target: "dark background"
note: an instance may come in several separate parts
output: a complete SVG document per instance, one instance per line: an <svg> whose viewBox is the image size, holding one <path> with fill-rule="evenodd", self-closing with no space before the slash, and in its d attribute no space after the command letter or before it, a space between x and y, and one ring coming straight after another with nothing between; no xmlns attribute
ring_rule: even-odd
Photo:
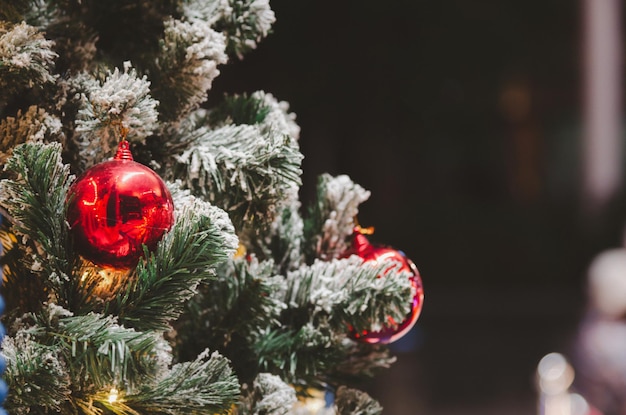
<svg viewBox="0 0 626 415"><path fill-rule="evenodd" d="M580 183L581 98L581 4L570 0L397 0L389 1L271 0L277 19L273 33L242 61L224 66L212 93L264 90L290 103L301 129L301 147L305 156L302 196L305 201L311 198L318 173L347 174L373 194L361 208L360 223L377 228L373 240L404 250L420 269L426 290L425 308L415 330L392 346L400 362L368 385L368 391L385 405L387 415L421 414L432 415L536 414L534 374L539 358L552 351L568 353L585 304L585 273L591 259L602 250L620 245L624 221L623 194L593 216L582 210Z"/></svg>

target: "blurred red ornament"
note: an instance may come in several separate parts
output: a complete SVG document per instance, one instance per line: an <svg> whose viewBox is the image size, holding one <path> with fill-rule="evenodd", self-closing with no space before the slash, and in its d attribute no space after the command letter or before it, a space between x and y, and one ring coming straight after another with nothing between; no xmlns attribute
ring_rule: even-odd
<svg viewBox="0 0 626 415"><path fill-rule="evenodd" d="M355 229L352 246L345 256L356 255L364 259L366 263L370 262L374 265L390 262L390 269L397 263L401 264L398 271L407 271L411 274L410 279L414 294L410 306L410 310L403 320L399 323L388 316L389 324L383 326L382 330L376 331L365 331L359 332L351 331L351 337L363 342L374 344L379 343L387 344L395 341L406 335L415 324L420 314L423 303L424 293L421 278L416 266L402 251L396 250L388 247L372 245L364 234L367 231L357 226ZM384 271L378 278L384 277L388 271Z"/></svg>
<svg viewBox="0 0 626 415"><path fill-rule="evenodd" d="M127 269L135 266L138 260L143 254L142 245L146 245L150 250L154 250L166 231L170 229L174 220L172 198L163 180L151 169L139 163L133 161L128 142L124 140L120 142L116 156L111 160L100 163L87 170L69 189L67 217L74 240L75 249L85 258L100 266Z"/></svg>

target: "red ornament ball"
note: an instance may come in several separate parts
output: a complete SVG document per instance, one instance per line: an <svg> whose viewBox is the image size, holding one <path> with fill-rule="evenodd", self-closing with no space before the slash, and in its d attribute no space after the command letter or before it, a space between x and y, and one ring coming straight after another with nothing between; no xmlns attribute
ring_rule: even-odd
<svg viewBox="0 0 626 415"><path fill-rule="evenodd" d="M75 249L85 258L100 266L126 270L134 266L143 254L143 244L153 251L167 230L171 229L174 219L172 198L163 180L151 169L139 163L134 162L126 141L122 141L114 158L96 165L84 172L69 189L67 216L74 242Z"/></svg>
<svg viewBox="0 0 626 415"><path fill-rule="evenodd" d="M420 275L414 263L402 252L388 247L372 245L366 237L361 232L359 227L355 231L352 246L347 255L356 255L360 257L367 263L371 263L374 265L381 263L390 263L390 270L396 263L400 263L400 267L398 271L407 271L411 274L409 278L413 289L414 294L410 306L410 310L402 321L398 323L392 318L388 316L389 324L384 326L380 331L367 331L357 332L352 329L350 335L355 339L364 342L374 344L378 343L387 344L396 341L408 333L415 324L421 312L424 296L424 291ZM384 271L378 278L383 278L388 271Z"/></svg>

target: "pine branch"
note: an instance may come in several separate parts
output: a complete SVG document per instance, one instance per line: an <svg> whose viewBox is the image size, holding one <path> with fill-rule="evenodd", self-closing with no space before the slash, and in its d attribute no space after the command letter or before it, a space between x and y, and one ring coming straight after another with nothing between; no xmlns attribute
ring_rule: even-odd
<svg viewBox="0 0 626 415"><path fill-rule="evenodd" d="M45 280L45 285L57 295L61 304L67 305L69 295L66 291L66 282L71 280L73 265L76 260L72 253L68 227L65 221L65 199L72 178L69 173L69 166L63 164L60 157L61 145L57 143L48 144L34 143L26 143L15 148L12 157L7 161L6 170L17 178L0 181L0 205L6 209L14 221L13 230L19 239L21 238L27 253L24 257L33 273L42 275ZM29 250L28 240L35 244L36 250Z"/></svg>
<svg viewBox="0 0 626 415"><path fill-rule="evenodd" d="M292 407L297 400L295 391L293 387L287 384L278 376L267 373L261 373L255 378L251 388L247 388L247 385L244 386L244 393L237 407L236 415L262 415L266 414L279 415L284 415L290 413Z"/></svg>
<svg viewBox="0 0 626 415"><path fill-rule="evenodd" d="M337 390L335 403L338 415L378 415L382 414L383 410L382 406L376 401L370 397L367 393L354 389L347 388L342 386Z"/></svg>
<svg viewBox="0 0 626 415"><path fill-rule="evenodd" d="M207 123L208 115L208 111L202 107L193 111L186 116L178 120L162 123L160 132L143 143L134 143L133 149L133 156L135 160L143 164L152 166L162 177L171 178L175 176L171 173L176 163L175 157L195 144L195 131L200 127Z"/></svg>
<svg viewBox="0 0 626 415"><path fill-rule="evenodd" d="M249 125L258 125L263 133L272 131L287 135L297 140L300 135L300 127L295 123L296 115L289 111L289 103L282 101L278 101L274 96L263 91L257 91L249 95L245 93L243 94L225 95L224 98L216 107L212 108L209 115L208 124L215 128L233 124L238 125L246 124Z"/></svg>
<svg viewBox="0 0 626 415"><path fill-rule="evenodd" d="M4 292L20 297L8 318L12 332L3 347L12 395L7 402L10 413L69 413L85 415L286 414L292 411L296 388L326 385L371 374L394 361L384 347L359 344L349 339L349 330L375 330L392 319L402 321L411 302L411 280L388 263L373 267L356 258L338 260L347 251L358 207L370 194L345 176L320 178L318 201L305 224L300 214L298 197L302 156L298 148L299 128L287 104L260 90L250 95L231 95L211 111L199 109L228 56L241 58L270 33L275 17L267 0L189 0L153 2L73 0L13 0L0 7L0 15L22 24L0 23L0 161L8 166L0 187L0 212L10 220L0 228L5 274ZM73 250L65 217L65 200L72 177L60 154L79 172L107 157L119 139L119 125L130 128L128 136L142 161L181 183L172 187L177 221L152 253L147 251L135 269L118 273L121 281L102 294L104 270L86 265ZM379 414L379 405L359 391L338 390L337 413ZM248 256L227 262L238 244L235 228ZM172 366L171 347L161 336L172 337L180 363ZM123 61L131 57L137 71Z"/></svg>
<svg viewBox="0 0 626 415"><path fill-rule="evenodd" d="M225 95L224 100L211 110L208 121L210 125L214 128L232 124L239 125L258 125L263 134L273 132L287 135L296 140L299 138L300 128L295 122L296 115L289 112L289 104L284 101L277 101L272 94L267 93L263 91L257 91L250 95L246 94Z"/></svg>
<svg viewBox="0 0 626 415"><path fill-rule="evenodd" d="M324 373L340 362L343 356L338 350L332 347L334 341L333 334L327 330L323 330L308 323L297 329L287 327L272 329L259 339L253 347L259 363L261 372L268 372L277 374L289 383L321 385L324 378Z"/></svg>
<svg viewBox="0 0 626 415"><path fill-rule="evenodd" d="M265 327L276 326L284 304L275 299L273 294L282 282L282 278L273 276L272 262L259 263L255 257L236 259L219 267L217 279L209 284L201 286L200 293L189 302L187 313L176 326L179 340L180 353L184 359L205 348L218 349L233 361L235 371L242 381L251 381L257 374L258 365L252 352L253 344L263 335Z"/></svg>
<svg viewBox="0 0 626 415"><path fill-rule="evenodd" d="M400 264L381 262L376 264L363 262L360 258L353 256L347 259L333 260L328 262L316 261L310 266L301 268L288 274L281 299L294 310L308 310L309 318L314 322L328 320L334 329L341 330L349 325L357 331L368 330L378 330L391 319L401 322L408 312L408 308L411 303L412 290L408 272L398 272Z"/></svg>
<svg viewBox="0 0 626 415"><path fill-rule="evenodd" d="M211 202L229 212L236 229L261 228L268 225L274 218L276 206L282 202L283 198L300 185L300 166L302 155L293 139L283 135L261 134L257 126L243 125L239 126L227 126L211 131L201 127L194 132L195 146L187 150L177 157L178 164L174 169L174 176L195 193L203 196Z"/></svg>
<svg viewBox="0 0 626 415"><path fill-rule="evenodd" d="M88 160L87 168L106 155L112 155L112 151L120 140L120 125L128 129L127 139L132 142L140 142L153 133L158 127L157 119L158 115L156 109L158 102L150 96L150 83L146 77L139 78L136 71L126 61L123 73L117 68L112 72L107 72L106 78L103 82L81 75L76 77L71 84L81 95L80 96L74 139L81 148L81 158Z"/></svg>
<svg viewBox="0 0 626 415"><path fill-rule="evenodd" d="M51 2L47 2L44 0L28 0L30 1L19 0L19 2L23 4L21 8L22 12L22 17L18 20L23 20L28 24L43 30L48 28L54 24L53 22L59 20L60 16L59 3L55 1Z"/></svg>
<svg viewBox="0 0 626 415"><path fill-rule="evenodd" d="M291 381L322 382L333 378L327 375L347 359L348 352L355 351L343 344L350 326L356 331L369 330L379 330L383 324L388 324L389 316L399 322L407 314L412 292L408 275L385 263L376 265L364 264L359 257L327 262L318 261L309 267L303 267L288 274L282 291L277 293L277 297L289 306L281 315L282 327L272 329L255 344L255 351L261 364L261 370L280 374ZM378 278L384 271L386 276Z"/></svg>
<svg viewBox="0 0 626 415"><path fill-rule="evenodd" d="M55 71L59 74L75 74L94 69L94 63L99 51L102 56L103 49L98 50L97 41L102 39L96 29L90 26L81 13L84 8L78 4L64 5L63 2L40 0L33 0L29 11L25 13L24 19L33 26L44 29L47 37L54 40L54 49L58 56L55 62Z"/></svg>
<svg viewBox="0 0 626 415"><path fill-rule="evenodd" d="M25 413L40 406L58 408L63 407L62 413L80 401L88 401L103 391L109 391L112 386L124 386L131 390L138 385L142 385L168 366L169 362L160 351L168 348L164 341L152 332L142 333L119 326L115 318L92 313L81 316L73 316L71 312L50 303L42 312L25 315L18 323L19 331L15 340L3 343L3 352L7 358L8 366L7 378L15 392L13 405L21 412Z"/></svg>
<svg viewBox="0 0 626 415"><path fill-rule="evenodd" d="M241 95L226 95L223 100L214 108L212 108L209 117L209 124L218 127L231 124L240 125L246 124L251 125L262 124L272 109L262 100L256 97L251 97L246 94Z"/></svg>
<svg viewBox="0 0 626 415"><path fill-rule="evenodd" d="M22 332L15 337L5 337L2 342L2 356L6 362L6 371L4 376L10 391L4 405L9 413L18 415L34 413L60 412L62 408L71 397L70 378L66 364L60 357L58 347L41 344L34 340L28 335Z"/></svg>
<svg viewBox="0 0 626 415"><path fill-rule="evenodd" d="M57 306L51 304L41 313L32 315L33 325L25 331L40 343L56 347L67 364L72 384L73 394L78 398L84 398L96 393L103 389L109 390L113 385L125 385L132 389L146 380L146 376L167 365L169 361L162 361L158 353L159 349L167 349L166 343L153 332L139 332L119 325L116 318L95 313L77 316Z"/></svg>
<svg viewBox="0 0 626 415"><path fill-rule="evenodd" d="M99 138L89 142L82 133L76 132L76 120L79 116L79 112L88 106L87 94L92 90L98 89L104 80L106 75L96 78L98 74L79 72L75 75L57 80L58 92L55 98L56 104L67 139L65 143L64 156L66 160L72 167L72 171L80 173L99 162L104 160L112 152L111 143Z"/></svg>
<svg viewBox="0 0 626 415"><path fill-rule="evenodd" d="M274 276L271 262L260 263L252 257L245 259L238 259L230 261L219 268L217 279L210 284L206 285L199 296L193 299L190 305L194 310L195 319L204 326L210 328L210 336L218 341L220 345L228 345L233 335L251 340L257 337L259 328L277 324L277 318L285 305L273 298L273 293L277 290L281 280Z"/></svg>
<svg viewBox="0 0 626 415"><path fill-rule="evenodd" d="M237 248L237 239L229 219L223 211L191 196L173 189L173 196L177 207L176 222L170 232L166 234L153 253L146 253L146 259L139 262L127 286L121 289L113 301L108 303L104 313L118 315L122 323L140 330L166 330L171 320L176 319L184 309L184 303L196 293L197 285L214 277L216 266L227 259Z"/></svg>
<svg viewBox="0 0 626 415"><path fill-rule="evenodd" d="M277 274L284 275L288 272L294 270L303 263L303 258L302 248L303 240L303 221L299 213L300 202L297 199L297 192L294 192L293 197L287 199L285 205L280 208L265 237L250 238L246 243L263 258L271 258L275 264L275 271Z"/></svg>
<svg viewBox="0 0 626 415"><path fill-rule="evenodd" d="M269 5L269 0L229 0L230 9L231 13L222 15L222 18L215 23L216 29L224 32L227 36L228 42L227 51L230 56L234 55L243 60L244 54L256 48L258 43L270 33L272 24L276 21L275 16Z"/></svg>
<svg viewBox="0 0 626 415"><path fill-rule="evenodd" d="M351 181L349 177L344 175L333 177L327 174L323 174L318 179L316 203L309 207L309 215L305 222L304 234L306 240L310 242L306 250L308 262L318 258L326 260L341 257L349 248L348 236L352 235L355 224L355 218L358 213L358 206L369 198L370 192Z"/></svg>
<svg viewBox="0 0 626 415"><path fill-rule="evenodd" d="M124 404L140 413L177 415L224 414L228 413L239 396L239 382L228 365L229 361L215 351L209 356L208 349L194 361L174 365L171 370L163 374L155 383L144 388L138 393L125 396L122 400Z"/></svg>
<svg viewBox="0 0 626 415"><path fill-rule="evenodd" d="M16 117L8 117L0 122L0 165L4 165L15 147L26 142L40 142L63 141L62 126L59 119L50 115L43 109L33 105L25 112L18 110Z"/></svg>
<svg viewBox="0 0 626 415"><path fill-rule="evenodd" d="M252 94L250 98L262 102L264 108L270 109L260 124L262 131L277 131L282 133L288 135L295 140L299 139L300 129L296 122L296 114L292 112L289 112L289 103L285 101L278 101L272 94L261 91L257 91Z"/></svg>
<svg viewBox="0 0 626 415"><path fill-rule="evenodd" d="M53 44L34 28L23 22L12 26L6 22L0 22L0 102L6 103L8 97L25 89L40 88L45 84L55 82L55 77L52 73L52 68L57 55L52 49Z"/></svg>
<svg viewBox="0 0 626 415"><path fill-rule="evenodd" d="M23 16L24 12L28 10L29 5L30 5L28 0L2 0L0 3L0 20L10 22L17 23L23 20Z"/></svg>
<svg viewBox="0 0 626 415"><path fill-rule="evenodd" d="M19 243L17 237L10 229L8 219L1 216L0 231L0 238L1 246L0 267L2 267L2 294L6 303L6 310L3 321L10 322L16 317L28 312L39 310L41 306L47 299L47 295L44 283L38 274L32 271L28 264L26 249L23 244Z"/></svg>
<svg viewBox="0 0 626 415"><path fill-rule="evenodd" d="M160 102L159 108L161 119L169 122L179 120L196 108L207 99L207 91L211 88L212 82L219 74L218 65L226 63L227 57L224 51L226 46L224 36L210 28L209 24L203 21L184 22L179 20L170 19L165 22L165 31L158 60L150 73L154 86L153 93Z"/></svg>
<svg viewBox="0 0 626 415"><path fill-rule="evenodd" d="M240 239L250 252L256 253L260 258L274 260L277 274L283 274L299 265L302 260L301 246L303 235L303 226L302 219L299 213L300 205L298 198L298 188L296 183L284 192L280 204L276 206L276 214L267 232L260 232L258 228L248 232L239 232ZM285 102L278 102L273 96L262 91L257 91L251 95L245 94L239 95L225 96L223 101L209 112L206 124L218 128L230 125L256 125L262 134L281 134L291 137L293 147L299 135L299 128L295 122L295 114L288 112L290 106Z"/></svg>
<svg viewBox="0 0 626 415"><path fill-rule="evenodd" d="M192 21L203 21L213 25L218 21L232 14L232 8L229 3L229 0L183 0L180 6L182 16L187 20Z"/></svg>
<svg viewBox="0 0 626 415"><path fill-rule="evenodd" d="M359 342L350 341L346 339L339 345L345 358L343 359L328 372L328 380L334 384L351 383L355 382L366 377L373 377L385 369L387 369L396 361L396 357L391 355L388 347L381 345L366 344Z"/></svg>
<svg viewBox="0 0 626 415"><path fill-rule="evenodd" d="M182 15L191 22L206 22L226 36L226 52L231 56L236 56L242 60L244 54L256 48L259 42L271 33L271 28L276 20L275 15L270 6L268 0L185 0L182 5Z"/></svg>

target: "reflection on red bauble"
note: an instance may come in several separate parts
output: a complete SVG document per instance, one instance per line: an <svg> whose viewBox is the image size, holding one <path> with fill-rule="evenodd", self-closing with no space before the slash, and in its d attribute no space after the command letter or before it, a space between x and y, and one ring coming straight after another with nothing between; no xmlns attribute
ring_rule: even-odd
<svg viewBox="0 0 626 415"><path fill-rule="evenodd" d="M415 265L411 260L407 258L403 252L387 247L372 245L365 236L361 233L361 229L357 227L355 231L352 246L347 255L356 255L360 257L367 263L371 263L375 265L382 263L389 263L391 268L397 263L401 264L398 271L407 271L410 275L410 280L414 294L410 306L410 310L402 321L398 323L389 317L389 324L384 326L380 331L369 331L355 332L353 329L349 335L357 340L368 343L381 343L385 344L393 342L404 336L415 324L420 314L422 308L424 296L424 292L420 275ZM387 271L378 276L384 278Z"/></svg>
<svg viewBox="0 0 626 415"><path fill-rule="evenodd" d="M68 204L67 217L76 250L85 258L100 266L127 269L134 266L143 253L142 244L153 250L174 221L172 198L162 179L148 167L133 161L126 141L122 141L116 155L113 159L96 165L85 172L71 187L68 194Z"/></svg>

